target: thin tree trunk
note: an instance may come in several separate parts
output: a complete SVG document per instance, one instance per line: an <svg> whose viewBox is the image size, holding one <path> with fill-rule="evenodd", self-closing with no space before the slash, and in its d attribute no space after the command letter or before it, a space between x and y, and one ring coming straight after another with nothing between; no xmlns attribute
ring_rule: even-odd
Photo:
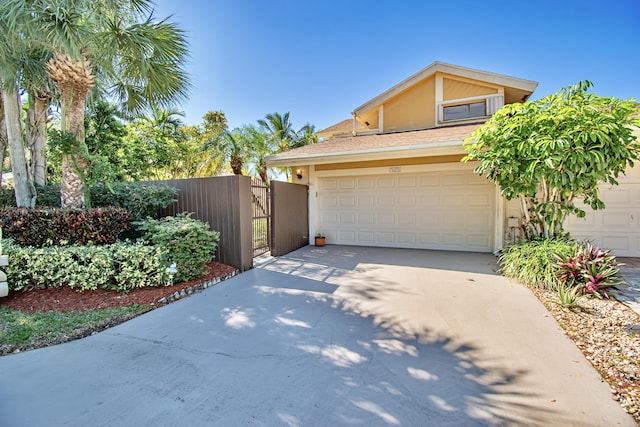
<svg viewBox="0 0 640 427"><path fill-rule="evenodd" d="M5 120L3 103L0 95L0 189L2 185L2 181L4 164L6 150L8 143L6 122Z"/></svg>
<svg viewBox="0 0 640 427"><path fill-rule="evenodd" d="M11 163L11 167L14 181L14 189L17 207L28 207L32 208L35 201L35 197L33 197L32 188L29 178L25 153L23 144L22 131L20 116L19 99L17 90L9 90L2 88L2 98L4 106L4 112Z"/></svg>
<svg viewBox="0 0 640 427"><path fill-rule="evenodd" d="M29 106L28 113L28 126L27 139L31 154L30 170L35 184L42 186L46 185L46 160L43 150L46 145L47 140L46 125L47 125L49 101L48 96L34 95L29 95L32 99Z"/></svg>

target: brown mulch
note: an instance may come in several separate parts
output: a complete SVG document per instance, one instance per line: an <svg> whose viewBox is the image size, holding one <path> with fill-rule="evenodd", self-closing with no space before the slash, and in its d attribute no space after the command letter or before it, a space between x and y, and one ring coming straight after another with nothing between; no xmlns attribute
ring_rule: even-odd
<svg viewBox="0 0 640 427"><path fill-rule="evenodd" d="M214 261L208 264L208 273L193 280L165 287L135 289L126 294L113 291L100 289L96 290L79 292L68 287L43 289L36 289L25 291L12 292L6 297L0 299L0 306L31 312L42 311L57 311L62 312L74 310L84 310L103 309L111 307L123 307L135 305L141 305L155 307L165 304L159 302L160 299L169 297L177 292L191 288L202 282L232 273L236 268Z"/></svg>
<svg viewBox="0 0 640 427"><path fill-rule="evenodd" d="M619 402L625 411L632 415L640 426L640 316L628 307L614 299L601 299L586 297L582 298L577 309L571 310L561 307L556 292L534 289L535 294L564 330L567 336L571 339L610 386L613 399Z"/></svg>

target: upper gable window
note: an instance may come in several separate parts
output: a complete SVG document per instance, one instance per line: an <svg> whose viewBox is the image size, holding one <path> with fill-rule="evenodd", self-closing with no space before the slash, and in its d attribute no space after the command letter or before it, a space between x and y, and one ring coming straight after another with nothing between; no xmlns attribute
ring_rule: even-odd
<svg viewBox="0 0 640 427"><path fill-rule="evenodd" d="M437 118L438 123L443 124L471 122L475 122L479 120L483 120L492 115L504 105L504 98L502 94L493 94L489 95L443 101L438 103Z"/></svg>
<svg viewBox="0 0 640 427"><path fill-rule="evenodd" d="M443 106L443 121L463 120L482 117L486 117L486 103L484 100L481 102L477 102L459 105Z"/></svg>

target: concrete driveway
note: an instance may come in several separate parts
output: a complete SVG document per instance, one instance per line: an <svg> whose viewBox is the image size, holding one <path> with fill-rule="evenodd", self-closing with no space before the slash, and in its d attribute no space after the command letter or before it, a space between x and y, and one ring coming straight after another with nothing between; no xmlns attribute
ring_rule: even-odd
<svg viewBox="0 0 640 427"><path fill-rule="evenodd" d="M0 424L4 426L234 426L238 425L283 426L384 425L399 426L544 425L636 425L611 398L608 387L528 289L495 275L495 257L483 254L329 246L323 248L307 247L278 259L266 260L256 268L200 293L88 338L57 346L0 358Z"/></svg>

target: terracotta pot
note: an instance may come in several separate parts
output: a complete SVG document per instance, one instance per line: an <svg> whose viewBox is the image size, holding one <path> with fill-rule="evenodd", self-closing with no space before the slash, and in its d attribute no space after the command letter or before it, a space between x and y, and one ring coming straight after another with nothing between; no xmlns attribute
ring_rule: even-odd
<svg viewBox="0 0 640 427"><path fill-rule="evenodd" d="M325 237L315 237L315 246L317 246L321 247L325 245Z"/></svg>

